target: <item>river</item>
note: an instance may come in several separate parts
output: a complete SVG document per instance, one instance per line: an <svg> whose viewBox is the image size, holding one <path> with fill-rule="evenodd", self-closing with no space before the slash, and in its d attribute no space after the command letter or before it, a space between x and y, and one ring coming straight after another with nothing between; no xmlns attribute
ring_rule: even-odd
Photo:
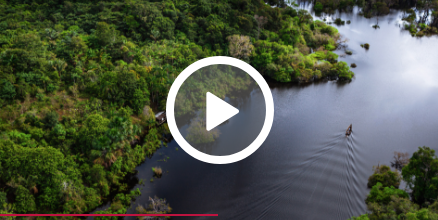
<svg viewBox="0 0 438 220"><path fill-rule="evenodd" d="M143 194L132 204L129 214L134 213L138 204L147 204L149 195L166 198L175 213L206 213L219 214L219 217L209 217L204 219L344 219L366 212L365 198L368 192L366 185L374 164L389 164L395 151L413 153L420 146L428 146L437 150L438 138L438 37L415 38L399 27L401 12L393 10L389 15L379 17L379 29L373 29L376 18L367 19L357 14L359 9L355 8L353 12L334 15L331 19L340 18L351 21L350 25L336 26L341 34L348 39L348 48L353 54L339 59L348 63L356 63L355 77L350 83L340 83L332 81L301 85L270 83L275 105L275 117L271 132L264 144L254 154L239 162L226 165L213 165L198 161L187 154L173 141L160 150L138 167L138 178L146 180L144 185L138 185ZM149 183L152 176L151 166L161 166L164 171L162 178ZM353 134L345 138L345 129L353 123ZM359 46L364 43L370 43L369 51ZM343 50L338 50L337 54L343 54ZM309 5L299 6L308 9Z"/></svg>

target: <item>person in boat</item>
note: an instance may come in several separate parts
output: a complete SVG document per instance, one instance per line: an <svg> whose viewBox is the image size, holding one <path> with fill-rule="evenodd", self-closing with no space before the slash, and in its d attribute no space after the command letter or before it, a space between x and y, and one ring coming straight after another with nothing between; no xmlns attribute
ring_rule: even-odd
<svg viewBox="0 0 438 220"><path fill-rule="evenodd" d="M346 136L349 136L351 134L352 130L352 124L349 124L351 125L347 128L346 132Z"/></svg>

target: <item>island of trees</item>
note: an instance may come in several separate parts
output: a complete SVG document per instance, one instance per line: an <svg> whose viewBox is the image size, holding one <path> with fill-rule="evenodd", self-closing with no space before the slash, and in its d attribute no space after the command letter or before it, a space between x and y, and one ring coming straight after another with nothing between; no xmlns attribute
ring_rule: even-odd
<svg viewBox="0 0 438 220"><path fill-rule="evenodd" d="M368 185L372 189L365 201L366 202L369 213L356 217L351 218L351 220L380 220L395 219L418 220L425 220L438 219L438 158L435 154L435 150L425 147L421 147L408 159L407 154L395 153L394 160L391 165L397 169L393 170L388 166L382 164L374 168L374 174L368 178ZM406 183L406 190L399 189L399 185L402 180Z"/></svg>

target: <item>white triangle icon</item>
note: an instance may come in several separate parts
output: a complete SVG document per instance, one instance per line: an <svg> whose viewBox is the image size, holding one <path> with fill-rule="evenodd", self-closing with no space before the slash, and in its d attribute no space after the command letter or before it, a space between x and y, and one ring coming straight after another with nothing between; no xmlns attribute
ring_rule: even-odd
<svg viewBox="0 0 438 220"><path fill-rule="evenodd" d="M209 92L207 92L206 95L206 127L207 131L209 131L235 115L239 113L239 109L235 108L226 102Z"/></svg>

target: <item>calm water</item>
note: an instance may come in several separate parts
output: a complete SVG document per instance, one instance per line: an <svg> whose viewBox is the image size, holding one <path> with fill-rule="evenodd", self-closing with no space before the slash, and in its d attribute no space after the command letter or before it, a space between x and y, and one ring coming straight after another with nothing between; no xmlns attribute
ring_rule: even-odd
<svg viewBox="0 0 438 220"><path fill-rule="evenodd" d="M349 39L348 48L354 55L339 59L357 65L355 78L351 83L323 82L303 86L280 84L271 84L275 107L275 117L273 127L266 141L254 154L242 161L227 165L211 165L192 158L173 142L158 151L155 155L137 168L139 178L147 180L141 187L142 195L133 204L128 213L134 213L138 204L146 204L148 197L156 195L167 199L173 209L173 213L216 213L220 216L204 219L344 219L366 212L364 200L368 192L366 185L368 176L372 173L372 165L389 164L395 151L415 152L418 146L426 145L438 150L438 100L438 37L414 38L398 27L401 13L395 12L379 19L380 29L373 29L376 19L368 19L358 16L356 8L353 13L337 15L331 18L340 17L344 20L351 20L351 24L337 27L341 34ZM162 166L165 172L162 178L150 183L152 175L151 166ZM345 129L353 123L353 134L348 138L344 137ZM359 46L364 43L372 45L368 51Z"/></svg>

